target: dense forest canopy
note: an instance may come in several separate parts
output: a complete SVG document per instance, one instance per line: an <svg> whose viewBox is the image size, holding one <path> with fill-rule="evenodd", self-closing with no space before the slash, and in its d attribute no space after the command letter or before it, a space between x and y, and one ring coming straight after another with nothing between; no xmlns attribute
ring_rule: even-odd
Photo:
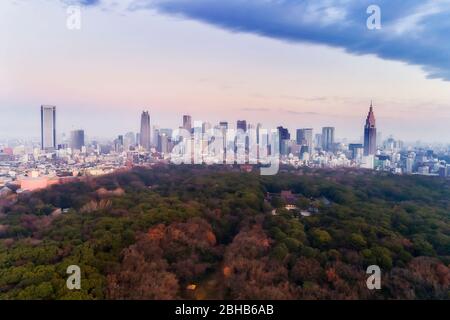
<svg viewBox="0 0 450 320"><path fill-rule="evenodd" d="M276 176L261 176L256 172L243 172L233 167L176 166L163 165L150 168L139 168L94 179L59 185L36 192L0 200L0 299L420 299L450 299L450 180L416 176L398 176L361 170L340 170L284 169ZM378 264L382 271L382 290L369 290L366 285L366 267ZM82 271L82 290L68 290L66 286L68 265L79 265Z"/></svg>

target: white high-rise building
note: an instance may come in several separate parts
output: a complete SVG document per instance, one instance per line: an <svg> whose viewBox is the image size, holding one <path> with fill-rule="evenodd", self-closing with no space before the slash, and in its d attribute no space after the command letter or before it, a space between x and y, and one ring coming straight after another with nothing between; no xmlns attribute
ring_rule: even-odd
<svg viewBox="0 0 450 320"><path fill-rule="evenodd" d="M150 119L150 115L148 111L143 111L141 117L140 139L139 143L142 148L148 151L150 150L151 144L151 136Z"/></svg>
<svg viewBox="0 0 450 320"><path fill-rule="evenodd" d="M41 150L56 150L56 106L41 105Z"/></svg>

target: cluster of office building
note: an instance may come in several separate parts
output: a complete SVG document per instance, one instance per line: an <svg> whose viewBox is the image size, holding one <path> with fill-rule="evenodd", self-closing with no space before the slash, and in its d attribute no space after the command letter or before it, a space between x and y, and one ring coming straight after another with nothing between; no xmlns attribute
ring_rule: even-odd
<svg viewBox="0 0 450 320"><path fill-rule="evenodd" d="M382 142L377 131L374 109L371 103L364 127L364 137L360 143L347 143L336 140L336 131L334 127L323 127L319 133L315 133L313 128L298 128L294 134L282 126L271 130L264 129L261 124L251 124L244 120L238 120L234 127L223 121L214 126L207 122L192 121L192 116L183 115L181 127L174 129L162 128L151 124L150 112L146 111L141 113L140 129L138 133L129 132L118 136L113 141L87 141L84 130L72 130L68 137L64 136L57 141L56 114L56 106L41 106L41 130L39 143L18 141L11 143L0 142L0 191L7 192L11 189L20 191L33 190L64 181L73 177L99 175L135 165L149 164L163 161L170 162L182 153L185 161L186 149L193 163L256 164L262 162L263 156L277 156L283 164L299 167L305 166L317 168L330 167L355 167L387 171L398 174L416 174L446 177L450 175L450 166L446 163L450 158L449 149L434 150L421 146L407 146L402 142L391 137Z"/></svg>

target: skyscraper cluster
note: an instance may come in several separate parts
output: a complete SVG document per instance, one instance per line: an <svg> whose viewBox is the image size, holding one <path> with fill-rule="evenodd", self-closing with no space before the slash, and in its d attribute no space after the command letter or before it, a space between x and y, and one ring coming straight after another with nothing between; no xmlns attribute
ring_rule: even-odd
<svg viewBox="0 0 450 320"><path fill-rule="evenodd" d="M225 163L255 163L264 158L265 153L269 156L280 156L281 163L297 166L320 167L356 167L388 171L397 174L415 174L449 176L450 166L446 160L450 155L450 151L421 144L407 145L391 136L380 144L380 134L377 130L373 103L371 103L364 125L364 136L361 143L348 143L344 140L336 141L335 127L323 127L320 133L315 134L312 128L298 128L294 137L287 128L280 126L275 130L264 129L261 124L252 124L245 120L238 120L234 126L225 120L213 126L210 122L193 121L191 115L184 115L179 130L184 135L173 134L176 130L161 128L156 125L151 126L151 120L149 111L142 111L140 129L138 133L129 132L119 135L113 140L92 140L87 143L84 129L71 130L69 137L61 136L61 141L57 141L56 107L51 105L41 105L40 110L40 120L41 130L40 145L37 149L33 141L26 147L19 145L12 147L0 144L0 161L11 161L11 169L19 160L23 165L17 172L23 172L36 167L36 163L45 164L41 173L51 175L59 170L62 175L72 171L72 175L78 175L81 170L90 174L100 174L120 167L159 161L171 161L178 156L172 150L183 148L181 141L190 149L194 163L208 163L210 149L219 150L219 161ZM243 133L238 137L237 132Z"/></svg>
<svg viewBox="0 0 450 320"><path fill-rule="evenodd" d="M335 127L323 127L321 133L314 135L313 128L297 128L295 137L292 141L290 131L282 126L277 127L279 142L276 146L269 146L269 154L272 147L272 152L279 153L282 157L291 154L305 160L316 151L334 153L339 147L335 140ZM177 141L172 141L172 129L162 129L156 126L153 127L153 141L152 137L151 120L149 111L143 111L141 115L140 130L136 135L129 131L125 136L120 135L114 141L113 149L117 152L127 151L138 147L149 152L153 146L159 152L168 154ZM353 143L348 146L352 159L374 156L377 152L377 132L373 104L371 103L364 127L364 144ZM47 151L56 149L56 106L41 105L41 149ZM193 122L191 115L183 115L181 128L190 134L205 133L214 128L222 132L224 152L226 154L227 144L227 132L229 128L228 122L223 121L214 127L208 122ZM85 145L85 134L83 130L73 130L70 134L70 142L68 146L73 150L81 150ZM248 124L247 120L237 120L236 127L238 131L246 133L255 128L252 124ZM249 153L249 137L242 141L234 141L235 147L239 144L243 144L245 152ZM259 132L262 124L258 124L256 128L256 142L259 144L261 138ZM210 142L206 141L206 145Z"/></svg>
<svg viewBox="0 0 450 320"><path fill-rule="evenodd" d="M189 161L181 163L264 164L264 160L279 156L280 163L286 165L320 168L354 167L379 170L399 174L414 174L446 177L450 176L450 165L448 161L450 154L448 147L417 143L410 145L391 136L380 144L380 134L377 130L373 104L371 103L364 125L363 143L348 143L344 140L336 141L334 127L323 127L320 133L314 134L313 128L298 128L294 138L286 127L280 126L275 130L269 130L258 123L256 125L244 120L238 120L234 126L225 120L213 126L210 122L192 121L192 116L184 115L178 131L182 133L182 137L173 130L151 125L150 112L142 111L139 133L128 132L117 136L114 140L104 140L100 142L95 139L87 142L84 130L80 129L71 131L69 137L61 136L61 141L57 141L56 106L42 105L40 111L41 134L39 148L34 141L29 141L26 145L0 141L0 161L7 180L12 182L19 176L21 180L26 181L23 185L24 190L33 190L33 186L27 182L39 181L39 186L45 186L63 177L92 176L110 173L123 168L129 168L134 165L146 165L161 161L177 163L178 151L187 151L180 158ZM245 165L246 170L251 166Z"/></svg>

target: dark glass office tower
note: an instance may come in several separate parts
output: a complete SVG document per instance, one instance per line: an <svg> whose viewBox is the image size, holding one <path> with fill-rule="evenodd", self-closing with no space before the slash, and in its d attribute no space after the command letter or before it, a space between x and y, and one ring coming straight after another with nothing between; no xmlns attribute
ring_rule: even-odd
<svg viewBox="0 0 450 320"><path fill-rule="evenodd" d="M335 128L333 127L325 127L323 128L322 129L322 147L324 151L333 151L334 147L335 132Z"/></svg>
<svg viewBox="0 0 450 320"><path fill-rule="evenodd" d="M289 150L288 143L289 145L290 135L288 129L281 126L277 127L277 128L279 136L279 143L280 141L279 150L281 155L288 155Z"/></svg>
<svg viewBox="0 0 450 320"><path fill-rule="evenodd" d="M311 128L305 128L303 129L297 129L296 141L297 145L306 146L309 153L313 152L313 129Z"/></svg>
<svg viewBox="0 0 450 320"><path fill-rule="evenodd" d="M74 150L81 150L84 145L85 147L85 135L83 130L73 130L75 131L71 131L70 138L71 136L70 145L71 149Z"/></svg>
<svg viewBox="0 0 450 320"><path fill-rule="evenodd" d="M247 124L246 120L238 120L237 123L237 130L239 130L239 129L243 131L243 132L247 132Z"/></svg>
<svg viewBox="0 0 450 320"><path fill-rule="evenodd" d="M189 115L184 115L183 118L183 128L189 132L190 134L192 131L192 117Z"/></svg>

